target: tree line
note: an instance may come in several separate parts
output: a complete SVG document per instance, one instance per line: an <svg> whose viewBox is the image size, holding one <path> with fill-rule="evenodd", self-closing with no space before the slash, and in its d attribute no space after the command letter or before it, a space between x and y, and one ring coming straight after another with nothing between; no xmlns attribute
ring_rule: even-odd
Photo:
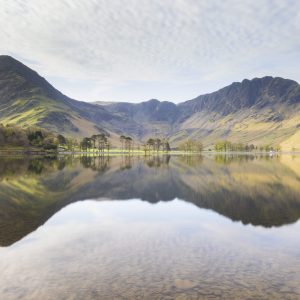
<svg viewBox="0 0 300 300"><path fill-rule="evenodd" d="M178 149L179 147L179 150L187 152L202 152L203 150L203 143L202 145L201 141L192 139L186 139L186 140L180 143Z"/></svg>
<svg viewBox="0 0 300 300"><path fill-rule="evenodd" d="M56 135L44 129L38 127L24 128L14 125L6 125L0 124L0 148L7 147L31 147L38 148L46 150L56 150L61 143L67 145L67 140L61 135Z"/></svg>
<svg viewBox="0 0 300 300"><path fill-rule="evenodd" d="M131 137L122 135L121 134L120 139L122 150L123 151L128 151L130 152L133 148L133 139Z"/></svg>
<svg viewBox="0 0 300 300"><path fill-rule="evenodd" d="M262 145L258 146L253 144L244 144L240 142L236 143L233 143L229 141L226 140L222 141L218 141L214 146L215 151L219 152L236 151L243 151L250 152L256 150L269 152L270 151L280 151L281 147L278 145L274 146L268 145Z"/></svg>
<svg viewBox="0 0 300 300"><path fill-rule="evenodd" d="M90 150L98 150L103 152L105 149L109 151L111 144L107 135L103 134L97 134L99 135L94 135L90 137L84 137L80 143L80 148L85 151ZM170 145L168 140L164 138L160 139L161 138L149 138L142 146L145 153L152 151L163 151L167 152L171 150ZM123 135L118 138L121 144L121 152L130 152L134 150L134 145L136 144L135 150L141 150L140 145L138 142L135 143L132 137Z"/></svg>
<svg viewBox="0 0 300 300"><path fill-rule="evenodd" d="M106 135L102 133L101 134L93 135L90 137L84 137L80 143L80 150L86 151L91 149L96 150L100 152L104 152L106 150L109 152L111 145L107 135Z"/></svg>
<svg viewBox="0 0 300 300"><path fill-rule="evenodd" d="M158 151L168 152L171 150L169 142L166 138L161 138L163 139L157 138L149 138L143 145L144 152L146 153L152 151L153 151L160 152Z"/></svg>
<svg viewBox="0 0 300 300"><path fill-rule="evenodd" d="M75 151L79 149L81 151L91 151L103 153L106 151L109 152L112 146L108 134L101 133L99 134L95 134L89 137L85 137L80 141L69 137L67 138L60 134L57 135L47 130L38 127L24 128L14 125L6 125L0 124L0 148L7 147L31 147L51 151L64 150ZM144 151L146 154L152 152L168 152L172 150L168 139L164 137L163 138L151 137L147 139L144 143L140 144L134 141L132 137L123 135L119 137L122 152L130 152L135 149ZM245 144L240 142L234 143L227 140L217 141L214 145L214 150L218 152L239 151L244 151L248 152L255 151L279 151L281 150L280 146ZM200 140L188 138L178 144L177 150L191 153L193 152L197 153L202 152L204 148Z"/></svg>

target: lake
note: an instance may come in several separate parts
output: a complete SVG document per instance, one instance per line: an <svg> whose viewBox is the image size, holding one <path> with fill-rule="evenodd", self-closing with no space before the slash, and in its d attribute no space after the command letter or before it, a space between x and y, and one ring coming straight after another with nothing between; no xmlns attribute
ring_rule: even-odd
<svg viewBox="0 0 300 300"><path fill-rule="evenodd" d="M284 155L278 156L236 155L172 156L148 156L82 157L63 156L57 158L35 157L0 157L0 299L220 299L300 299L300 156Z"/></svg>

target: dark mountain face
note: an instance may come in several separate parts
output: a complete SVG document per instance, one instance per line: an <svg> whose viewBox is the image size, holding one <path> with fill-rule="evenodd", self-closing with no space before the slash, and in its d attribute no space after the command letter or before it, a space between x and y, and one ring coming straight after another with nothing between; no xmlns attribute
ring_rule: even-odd
<svg viewBox="0 0 300 300"><path fill-rule="evenodd" d="M178 107L174 103L165 101L161 102L155 99L151 99L151 100L144 102L136 104L130 103L113 103L105 106L106 109L113 113L118 113L123 115L127 117L133 118L135 120L143 122L168 122L172 123L177 119L179 112ZM98 103L101 105L101 102Z"/></svg>
<svg viewBox="0 0 300 300"><path fill-rule="evenodd" d="M42 95L50 98L55 99L65 100L67 97L57 90L51 85L42 77L36 72L26 66L13 58L9 56L0 56L0 101L3 102L16 98L25 97L29 97L38 95Z"/></svg>
<svg viewBox="0 0 300 300"><path fill-rule="evenodd" d="M213 93L200 96L192 100L179 104L180 111L186 114L202 111L207 111L216 112L225 116L229 114L234 113L240 110L252 107L261 108L278 104L287 104L285 105L300 103L300 87L298 83L291 80L280 78L275 78L268 76L269 77L255 78L251 80L244 79L241 83L234 83Z"/></svg>
<svg viewBox="0 0 300 300"><path fill-rule="evenodd" d="M213 93L202 95L194 99L176 105L166 101L161 102L155 99L140 103L89 103L77 101L69 98L57 90L37 73L11 57L7 56L0 56L0 122L4 124L17 124L24 126L37 125L53 131L68 135L85 136L97 133L102 130L112 133L116 136L123 134L131 136L136 139L144 140L150 136L168 136L174 144L191 135L195 138L199 138L207 145L211 144L218 139L228 139L244 142L254 141L265 144L280 143L287 139L289 147L297 147L298 133L300 126L300 87L298 83L288 79L268 77L258 78L236 82Z"/></svg>
<svg viewBox="0 0 300 300"><path fill-rule="evenodd" d="M287 105L300 104L300 87L298 83L294 81L276 77L277 78L269 77L257 78L250 80L246 79L239 83L236 82L228 86L210 94L202 95L194 99L176 105L171 102L162 102L153 99L148 101L137 104L129 103L112 103L105 106L111 113L120 113L126 116L137 120L141 119L149 121L163 121L171 123L190 116L195 113L204 111L209 112L215 112L224 116L246 109L253 107L257 109L263 108L268 106L272 108L280 104ZM101 106L101 101L97 103Z"/></svg>
<svg viewBox="0 0 300 300"><path fill-rule="evenodd" d="M176 105L174 103L165 101L161 102L153 99L138 105L139 109L139 111L144 113L149 119L149 120L156 121L166 121L171 122L175 121L178 115L178 109Z"/></svg>

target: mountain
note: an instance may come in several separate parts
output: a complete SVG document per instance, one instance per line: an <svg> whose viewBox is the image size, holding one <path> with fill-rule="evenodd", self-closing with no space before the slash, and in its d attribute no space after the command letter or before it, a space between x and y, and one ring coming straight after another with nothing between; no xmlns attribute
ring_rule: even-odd
<svg viewBox="0 0 300 300"><path fill-rule="evenodd" d="M127 129L125 125L132 126L131 121L112 114L100 106L74 100L66 96L56 89L37 73L10 56L0 56L0 122L4 124L17 124L24 127L36 125L58 133L63 133L70 136L86 136L104 131L114 135L123 128Z"/></svg>
<svg viewBox="0 0 300 300"><path fill-rule="evenodd" d="M125 102L106 104L104 106L102 102L95 102L100 106L105 107L105 109L111 113L122 117L131 119L135 124L139 124L139 130L133 132L129 132L128 134L136 136L140 139L145 139L151 136L168 136L172 132L174 123L179 117L179 113L178 107L174 103L165 101L161 102L156 99L152 99L145 102L135 104L133 103L125 103Z"/></svg>
<svg viewBox="0 0 300 300"><path fill-rule="evenodd" d="M106 104L105 108L109 111L132 119L144 127L144 135L159 134L168 135L173 144L189 137L200 139L208 146L214 144L216 140L227 139L234 142L253 143L257 145L281 145L283 149L300 149L300 85L294 81L277 77L275 78L269 76L250 80L245 79L240 83L236 82L215 92L200 96L194 99L176 105L170 102L161 102L154 100L138 104L126 103L116 103Z"/></svg>
<svg viewBox="0 0 300 300"><path fill-rule="evenodd" d="M300 87L298 83L294 81L280 78L264 77L251 80L244 80L240 83L234 83L216 92L198 97L190 101L185 102L179 105L181 118L179 125L179 129L204 139L208 142L217 139L228 139L234 141L239 141L248 143L265 144L285 144L290 136L295 143L299 134L300 120L299 116L300 108Z"/></svg>
<svg viewBox="0 0 300 300"><path fill-rule="evenodd" d="M75 100L66 96L56 89L37 73L10 56L0 56L0 123L7 124L18 124L24 127L35 125L70 136L81 137L101 132L107 132L116 142L121 134L129 135L138 140L142 141L151 136L168 136L173 146L188 137L201 139L206 147L211 147L217 140L226 139L236 142L259 144L281 145L283 149L289 150L293 148L300 149L300 87L298 83L288 79L268 77L258 78L236 82L215 92L178 104L154 99L140 103L108 103L104 102L88 103Z"/></svg>

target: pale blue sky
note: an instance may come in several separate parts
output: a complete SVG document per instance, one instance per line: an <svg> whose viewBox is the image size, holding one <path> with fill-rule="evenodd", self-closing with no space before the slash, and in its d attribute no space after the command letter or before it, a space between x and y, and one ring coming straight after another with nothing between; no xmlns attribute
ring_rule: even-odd
<svg viewBox="0 0 300 300"><path fill-rule="evenodd" d="M73 98L88 101L124 101L137 102L153 98L177 102L190 99L198 95L216 90L235 81L268 75L294 79L300 83L300 0L206 0L94 0L81 1L77 0L33 0L29 1L11 0L0 0L0 54L10 54L36 70L62 92Z"/></svg>

